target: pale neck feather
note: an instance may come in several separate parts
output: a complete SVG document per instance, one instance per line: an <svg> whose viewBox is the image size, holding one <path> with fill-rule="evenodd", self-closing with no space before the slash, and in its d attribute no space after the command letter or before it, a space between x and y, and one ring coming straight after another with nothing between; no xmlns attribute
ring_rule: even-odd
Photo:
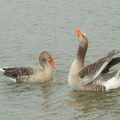
<svg viewBox="0 0 120 120"><path fill-rule="evenodd" d="M81 86L79 74L80 70L82 70L83 66L83 64L81 64L79 60L76 58L73 62L71 66L70 71L68 77L68 83L73 89L78 90L82 87Z"/></svg>
<svg viewBox="0 0 120 120"><path fill-rule="evenodd" d="M83 63L82 63L76 58L75 58L72 64L70 69L69 76L73 76L79 73L80 71L80 69L81 71L84 66L83 65Z"/></svg>

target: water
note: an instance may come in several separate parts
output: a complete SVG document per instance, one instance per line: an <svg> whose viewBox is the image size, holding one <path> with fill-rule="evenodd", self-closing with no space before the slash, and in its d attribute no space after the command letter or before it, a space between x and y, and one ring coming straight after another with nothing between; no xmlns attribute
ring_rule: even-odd
<svg viewBox="0 0 120 120"><path fill-rule="evenodd" d="M67 84L67 78L70 66L75 56L76 51L78 47L79 42L76 37L74 31L75 28L80 27L82 31L86 33L90 40L90 43L86 58L86 64L91 63L104 55L113 49L120 49L120 33L119 35L120 27L120 0L99 0L101 1L94 0L88 1L90 0L59 0L15 0L1 0L0 3L0 67L7 66L11 67L14 66L28 66L39 67L38 57L40 52L47 50L55 57L57 65L56 77L54 81L48 84L40 85L42 84L15 84L10 82L9 78L4 77L0 76L0 120L58 120L98 120L103 120L107 119L112 120L120 120L120 89L113 90L109 92L105 93L78 92L74 92Z"/></svg>

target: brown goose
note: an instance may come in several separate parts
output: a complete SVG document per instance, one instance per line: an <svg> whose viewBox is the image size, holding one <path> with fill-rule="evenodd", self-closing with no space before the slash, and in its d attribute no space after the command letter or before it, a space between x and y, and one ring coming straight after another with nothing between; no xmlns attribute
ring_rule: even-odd
<svg viewBox="0 0 120 120"><path fill-rule="evenodd" d="M41 53L39 57L39 61L42 67L42 69L35 69L31 67L21 67L5 68L0 68L0 70L3 74L3 75L14 79L17 83L26 82L41 83L47 82L53 80L54 75L53 72L53 68L57 67L56 66L55 62L53 58L50 54L49 52L45 51Z"/></svg>
<svg viewBox="0 0 120 120"><path fill-rule="evenodd" d="M85 66L84 65L84 61L86 53L88 46L88 39L84 33L79 30L81 29L75 29L77 36L80 41L80 44L78 50L77 55L72 64L71 67L68 78L68 83L74 90L78 90L95 91L101 92L103 91L107 91L111 89L114 89L120 87L120 70L116 71L117 72L111 73L109 72L111 67L119 63L120 63L120 57L116 57L116 55L120 52L115 50L114 50L109 53L104 57L96 62L95 62L92 64Z"/></svg>

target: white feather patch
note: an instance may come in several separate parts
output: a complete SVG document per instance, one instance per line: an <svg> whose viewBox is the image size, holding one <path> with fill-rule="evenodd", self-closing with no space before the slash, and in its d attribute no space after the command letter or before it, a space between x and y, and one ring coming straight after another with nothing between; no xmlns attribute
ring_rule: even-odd
<svg viewBox="0 0 120 120"><path fill-rule="evenodd" d="M3 75L5 71L1 68L0 69L0 75Z"/></svg>
<svg viewBox="0 0 120 120"><path fill-rule="evenodd" d="M111 89L119 88L120 86L120 70L118 70L117 74L109 80L108 80L101 85L104 85L105 86L107 91Z"/></svg>

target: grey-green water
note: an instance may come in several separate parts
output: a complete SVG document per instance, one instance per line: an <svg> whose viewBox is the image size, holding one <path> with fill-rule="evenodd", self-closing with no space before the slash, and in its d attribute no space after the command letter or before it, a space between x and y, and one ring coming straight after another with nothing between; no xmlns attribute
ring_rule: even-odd
<svg viewBox="0 0 120 120"><path fill-rule="evenodd" d="M7 66L11 67L14 66L28 66L39 67L38 56L41 51L48 50L55 57L57 65L56 77L54 81L48 84L41 85L39 84L15 84L10 82L9 78L4 77L0 76L0 120L107 120L105 119L114 120L120 120L120 89L113 90L109 92L105 93L78 92L74 92L67 84L67 78L70 66L75 56L76 52L79 42L76 37L74 31L75 28L78 27L87 34L90 40L90 44L86 58L86 64L91 63L104 55L113 49L120 49L120 0L0 0L0 67Z"/></svg>

